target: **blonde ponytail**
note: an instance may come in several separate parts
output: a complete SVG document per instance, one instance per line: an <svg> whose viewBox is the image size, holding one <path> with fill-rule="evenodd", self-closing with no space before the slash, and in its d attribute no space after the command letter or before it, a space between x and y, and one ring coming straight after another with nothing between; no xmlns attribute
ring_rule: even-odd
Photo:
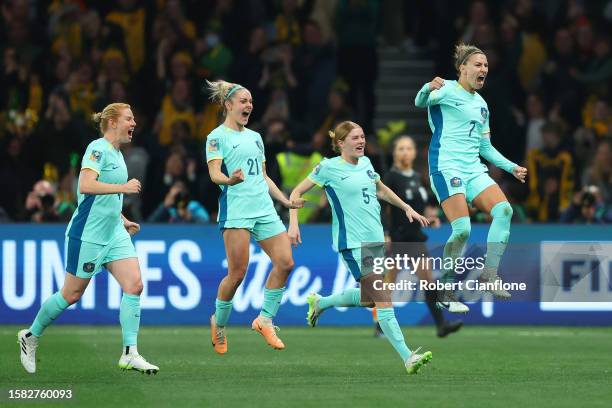
<svg viewBox="0 0 612 408"><path fill-rule="evenodd" d="M101 112L94 113L92 116L92 120L99 125L100 129L103 134L107 131L108 127L108 123L110 119L117 120L121 114L124 109L131 109L131 106L129 104L121 103L111 103L104 108Z"/></svg>

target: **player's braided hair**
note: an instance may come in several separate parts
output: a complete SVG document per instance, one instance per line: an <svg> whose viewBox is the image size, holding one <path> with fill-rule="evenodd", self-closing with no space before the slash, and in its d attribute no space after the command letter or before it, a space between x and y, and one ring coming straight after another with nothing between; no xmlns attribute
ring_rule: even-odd
<svg viewBox="0 0 612 408"><path fill-rule="evenodd" d="M456 45L455 49L454 58L454 65L457 72L460 77L460 66L466 64L470 57L475 54L485 54L482 50L475 46L469 44L461 43Z"/></svg>
<svg viewBox="0 0 612 408"><path fill-rule="evenodd" d="M92 116L92 120L96 123L99 123L100 129L103 134L107 131L108 127L108 123L111 118L117 120L120 115L122 110L127 109L131 109L131 106L129 104L121 103L111 103L104 108L101 112L94 113Z"/></svg>
<svg viewBox="0 0 612 408"><path fill-rule="evenodd" d="M340 148L338 144L339 141L343 141L352 130L356 128L362 128L354 122L350 121L343 121L337 125L333 131L327 132L332 140L332 147L335 152L340 153Z"/></svg>

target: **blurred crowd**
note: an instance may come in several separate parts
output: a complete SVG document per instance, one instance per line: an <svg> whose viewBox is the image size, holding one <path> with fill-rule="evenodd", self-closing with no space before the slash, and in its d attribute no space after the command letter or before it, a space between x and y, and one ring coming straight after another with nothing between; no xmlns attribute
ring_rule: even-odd
<svg viewBox="0 0 612 408"><path fill-rule="evenodd" d="M377 139L374 118L380 47L392 46L436 60L436 75L455 80L451 58L453 45L462 40L483 48L489 60L489 75L482 93L490 106L493 143L505 156L529 168L528 183L523 186L495 169L490 170L515 207L515 222L564 222L597 223L612 222L612 139L610 103L612 1L546 0L467 1L423 0L39 0L6 0L1 4L0 66L0 221L67 222L75 208L76 186L81 157L87 144L100 135L89 116L111 102L128 102L132 107L138 123L132 144L123 149L130 176L138 178L144 187L141 196L125 196L124 215L137 221L181 223L214 223L219 190L209 179L203 155L204 138L221 121L219 107L209 102L203 88L204 79L223 79L242 84L252 92L255 107L248 127L260 132L266 144L267 172L287 193L324 157L332 155L326 130L348 118L362 124L368 136L368 154L381 174L391 165L388 143ZM300 215L303 222L329 221L329 213L322 191L311 191L307 207ZM426 168L427 139L419 140L419 169L428 184ZM473 213L474 221L486 221L486 215Z"/></svg>

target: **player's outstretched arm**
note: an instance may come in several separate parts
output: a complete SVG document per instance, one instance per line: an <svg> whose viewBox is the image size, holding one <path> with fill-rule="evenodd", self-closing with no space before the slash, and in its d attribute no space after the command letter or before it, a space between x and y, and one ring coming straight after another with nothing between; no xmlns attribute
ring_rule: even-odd
<svg viewBox="0 0 612 408"><path fill-rule="evenodd" d="M124 223L124 226L131 237L140 231L140 225L137 223L129 220L122 214L121 213L121 217Z"/></svg>
<svg viewBox="0 0 612 408"><path fill-rule="evenodd" d="M504 157L492 144L489 135L483 135L480 141L480 145L479 152L482 157L497 167L509 173L513 174L515 178L516 178L524 184L527 173L527 169L516 164Z"/></svg>
<svg viewBox="0 0 612 408"><path fill-rule="evenodd" d="M278 201L287 208L292 209L302 208L304 205L304 200L300 198L296 201L287 199L285 195L278 187L274 182L267 174L266 170L265 161L263 164L263 174L269 189L269 192L272 198Z"/></svg>
<svg viewBox="0 0 612 408"><path fill-rule="evenodd" d="M302 243L301 238L299 227L298 214L298 210L295 208L289 210L290 217L288 233L291 243L295 247ZM316 184L307 178L297 185L291 193L289 199L292 202L298 202L301 200L303 207L304 199L300 198Z"/></svg>
<svg viewBox="0 0 612 408"><path fill-rule="evenodd" d="M114 194L135 194L141 192L141 183L136 179L132 179L123 184L118 184L104 183L97 180L98 174L95 170L88 168L82 168L79 180L79 190L81 194L101 195Z"/></svg>
<svg viewBox="0 0 612 408"><path fill-rule="evenodd" d="M428 219L422 215L418 213L409 205L402 200L388 187L380 180L377 183L377 195L379 199L383 200L396 207L401 209L406 212L406 215L410 222L412 222L415 220L423 226L429 225Z"/></svg>

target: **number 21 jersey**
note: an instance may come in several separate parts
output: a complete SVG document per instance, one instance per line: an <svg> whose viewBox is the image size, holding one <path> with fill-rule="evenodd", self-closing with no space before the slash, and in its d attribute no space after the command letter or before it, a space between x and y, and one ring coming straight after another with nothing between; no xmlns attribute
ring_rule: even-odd
<svg viewBox="0 0 612 408"><path fill-rule="evenodd" d="M217 222L222 223L229 220L252 218L256 218L276 213L263 172L263 164L265 160L265 154L263 142L260 134L244 127L242 131L233 130L221 124L208 135L206 143L206 156L207 162L218 159L222 160L221 171L229 177L236 169L242 169L244 176L244 181L233 186L221 185L221 194L219 198L219 208Z"/></svg>

